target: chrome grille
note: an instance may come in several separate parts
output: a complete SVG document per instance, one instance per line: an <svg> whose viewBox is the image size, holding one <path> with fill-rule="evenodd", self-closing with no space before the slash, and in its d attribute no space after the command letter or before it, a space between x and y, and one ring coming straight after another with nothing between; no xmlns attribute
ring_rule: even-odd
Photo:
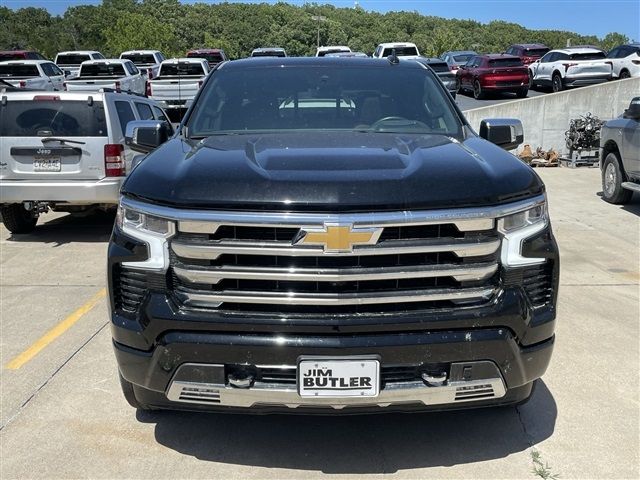
<svg viewBox="0 0 640 480"><path fill-rule="evenodd" d="M273 223L243 224L242 217L234 220L230 212L223 221L179 221L176 235L169 241L173 290L178 301L187 308L216 308L221 310L304 311L326 310L340 312L380 311L400 303L417 308L457 307L483 304L493 297L498 287L500 238L492 218L463 218L440 221L433 219L418 221L406 212L395 214L385 214L385 221L375 222L375 215L362 215L363 222L352 222L353 216L331 215L331 221L337 224L349 224L356 228L381 228L382 232L376 244L354 245L350 251L325 251L322 245L303 245L294 243L301 228L320 228L327 225L326 215L318 214L315 222L304 221L292 227L291 218L273 219Z"/></svg>

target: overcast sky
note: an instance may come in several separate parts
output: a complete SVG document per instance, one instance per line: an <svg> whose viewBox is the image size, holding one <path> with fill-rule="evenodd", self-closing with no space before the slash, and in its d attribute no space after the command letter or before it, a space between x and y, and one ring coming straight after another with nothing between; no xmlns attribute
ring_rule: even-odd
<svg viewBox="0 0 640 480"><path fill-rule="evenodd" d="M557 29L573 31L581 34L603 36L612 31L623 33L633 40L640 41L640 0L359 0L360 6L369 11L385 12L392 10L418 11L423 14L450 18L471 19L486 23L495 19L503 20L517 23L532 29ZM0 4L15 9L28 6L46 7L52 14L61 14L69 6L85 4L99 4L101 0L0 0ZM329 1L315 0L319 3L327 3L342 7L354 7L354 0L345 0ZM184 3L193 3L197 1L207 3L219 3L214 1L198 0L180 0ZM309 2L294 0L287 3L301 5ZM245 0L241 3L259 3ZM266 4L277 2L266 0Z"/></svg>

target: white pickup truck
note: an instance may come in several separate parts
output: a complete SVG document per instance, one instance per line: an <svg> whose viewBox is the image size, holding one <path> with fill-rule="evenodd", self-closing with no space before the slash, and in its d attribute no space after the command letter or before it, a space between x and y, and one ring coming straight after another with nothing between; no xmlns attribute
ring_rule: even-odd
<svg viewBox="0 0 640 480"><path fill-rule="evenodd" d="M145 77L150 80L158 76L161 62L165 60L164 56L160 51L154 50L133 50L121 53L120 59L132 61L136 67L140 70Z"/></svg>
<svg viewBox="0 0 640 480"><path fill-rule="evenodd" d="M154 79L147 81L146 88L146 96L157 101L167 109L183 109L188 107L188 102L194 98L209 72L209 64L205 59L193 58L181 58L177 59L171 59L163 61L160 67L159 75Z"/></svg>
<svg viewBox="0 0 640 480"><path fill-rule="evenodd" d="M18 88L27 89L51 91L56 91L63 90L63 84L65 77L64 73L53 62L46 60L22 60L18 61L12 61L0 62L0 78L4 80L11 85Z"/></svg>
<svg viewBox="0 0 640 480"><path fill-rule="evenodd" d="M145 91L145 80L143 76L136 66L130 60L110 59L104 60L95 60L87 61L82 63L78 77L68 80L64 83L66 91L97 91L103 88L108 88L118 92L129 92L144 95Z"/></svg>
<svg viewBox="0 0 640 480"><path fill-rule="evenodd" d="M99 60L105 58L103 54L97 51L66 51L57 53L54 63L64 71L66 76L68 79L77 77L80 69L81 64L85 61L94 60Z"/></svg>

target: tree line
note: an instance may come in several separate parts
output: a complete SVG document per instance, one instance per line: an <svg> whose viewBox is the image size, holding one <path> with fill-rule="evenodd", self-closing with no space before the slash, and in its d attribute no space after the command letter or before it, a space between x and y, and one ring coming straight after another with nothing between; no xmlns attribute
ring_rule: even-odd
<svg viewBox="0 0 640 480"><path fill-rule="evenodd" d="M497 20L484 24L471 20L448 19L411 12L375 13L359 8L346 8L310 3L300 7L288 4L207 3L181 4L179 0L103 0L100 5L70 6L61 16L52 16L46 9L30 7L14 10L0 6L0 49L33 49L52 59L59 50L98 50L110 58L130 49L158 49L168 56L180 56L192 48L223 48L231 59L248 56L253 48L264 46L281 46L292 56L314 55L319 30L320 45L348 45L354 50L371 54L377 45L383 42L408 41L416 43L423 55L438 56L448 50L471 49L480 52L501 52L514 43L542 43L552 48L574 45L595 45L607 50L630 40L626 36L612 31L604 37L578 35L574 32L554 30L531 30L514 23Z"/></svg>

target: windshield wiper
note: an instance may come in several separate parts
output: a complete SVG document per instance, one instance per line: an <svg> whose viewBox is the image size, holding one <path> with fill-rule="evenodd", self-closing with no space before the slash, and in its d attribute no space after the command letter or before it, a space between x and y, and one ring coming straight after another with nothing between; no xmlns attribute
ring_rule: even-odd
<svg viewBox="0 0 640 480"><path fill-rule="evenodd" d="M81 145L85 145L87 143L81 141L65 139L64 138L52 137L48 137L41 139L41 143L46 143L56 141L63 143L77 144Z"/></svg>

